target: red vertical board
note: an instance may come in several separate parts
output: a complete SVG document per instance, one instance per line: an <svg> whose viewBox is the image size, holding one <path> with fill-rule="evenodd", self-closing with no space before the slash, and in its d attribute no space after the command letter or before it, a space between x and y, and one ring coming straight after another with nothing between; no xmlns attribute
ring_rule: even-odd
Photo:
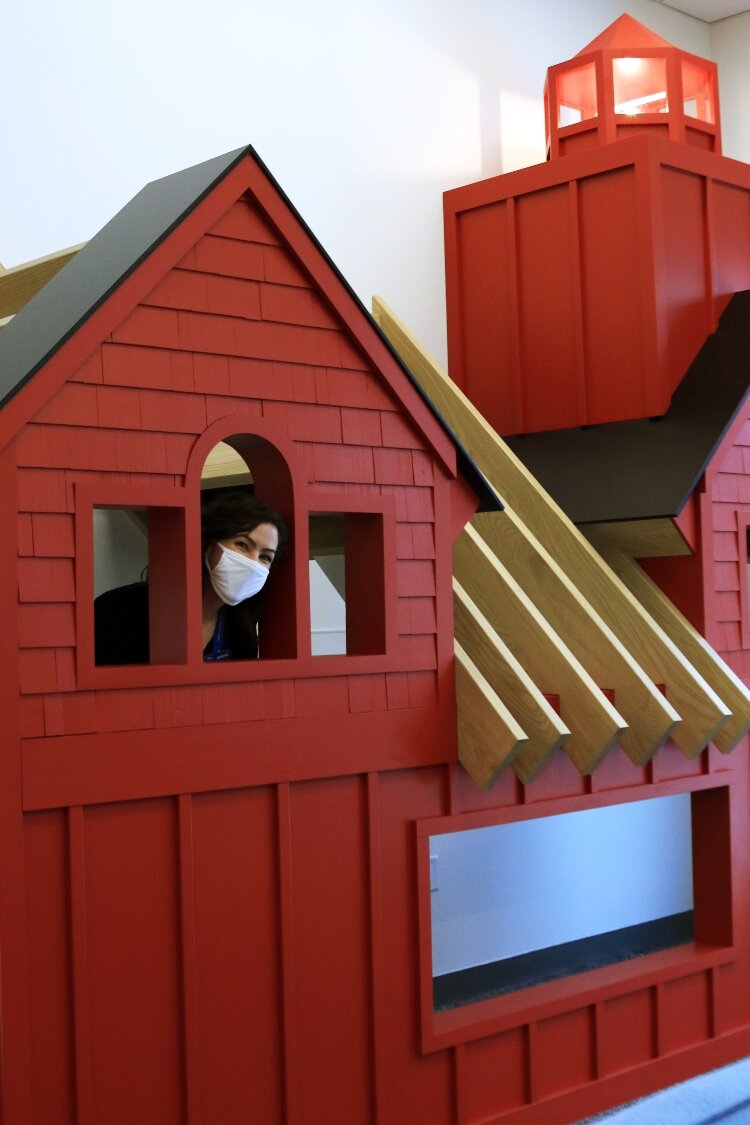
<svg viewBox="0 0 750 1125"><path fill-rule="evenodd" d="M714 293L717 304L716 314L722 311L727 298L736 292L750 288L750 191L715 179L711 183L710 206L710 219L713 244L712 257L714 272Z"/></svg>
<svg viewBox="0 0 750 1125"><path fill-rule="evenodd" d="M33 1125L72 1125L76 1119L71 1033L72 1009L70 983L71 954L69 920L66 817L62 810L28 815L25 819L26 884L27 902L32 1070L44 1079L33 1082Z"/></svg>
<svg viewBox="0 0 750 1125"><path fill-rule="evenodd" d="M417 859L414 823L419 819L442 815L446 812L447 777L444 770L426 769L383 774L380 780L380 834L377 844L383 879L383 940L385 1039L382 1056L386 1070L381 1078L382 1110L378 1125L388 1125L392 1122L428 1122L432 1125L446 1125L454 1119L454 1080L451 1053L444 1051L426 1056L417 1053L420 1031L419 988L420 958L426 951L420 951L417 914Z"/></svg>
<svg viewBox="0 0 750 1125"><path fill-rule="evenodd" d="M272 788L262 788L204 795L193 799L193 838L196 915L197 967L203 1125L237 1125L254 1120L269 1125L283 1121L281 1058L281 1006L275 798Z"/></svg>
<svg viewBox="0 0 750 1125"><path fill-rule="evenodd" d="M579 250L572 240L567 183L544 191L534 192L517 199L518 279L520 297L521 365L523 384L523 431L535 431L577 424L576 318L579 296L573 293L574 262Z"/></svg>
<svg viewBox="0 0 750 1125"><path fill-rule="evenodd" d="M490 1120L522 1107L529 1102L529 1065L528 1034L526 1028L522 1027L467 1044L459 1056L459 1067L461 1098L461 1123Z"/></svg>
<svg viewBox="0 0 750 1125"><path fill-rule="evenodd" d="M662 1053L669 1053L704 1042L712 1036L711 1013L710 973L698 973L687 977L665 982L661 987L659 1008L661 1039L660 1044Z"/></svg>
<svg viewBox="0 0 750 1125"><path fill-rule="evenodd" d="M90 1010L93 1119L114 1125L184 1125L183 1025L181 996L176 809L172 800L156 800L94 807L85 811L85 916Z"/></svg>
<svg viewBox="0 0 750 1125"><path fill-rule="evenodd" d="M571 1090L590 1082L596 1077L595 1066L595 1013L592 1006L540 1021L537 1026L532 1061L536 1100Z"/></svg>
<svg viewBox="0 0 750 1125"><path fill-rule="evenodd" d="M367 829L365 780L357 777L293 785L290 794L291 868L291 922L293 942L293 983L296 1018L295 1041L300 1104L305 1125L328 1125L335 1120L360 1125L372 1122L372 1018L369 997L370 966L368 933L369 901L367 870Z"/></svg>
<svg viewBox="0 0 750 1125"><path fill-rule="evenodd" d="M657 1040L655 993L653 989L642 989L635 992L616 997L603 1003L600 1024L600 1044L602 1072L605 1076L635 1067L644 1065L655 1057Z"/></svg>
<svg viewBox="0 0 750 1125"><path fill-rule="evenodd" d="M705 177L665 166L661 170L663 198L663 216L665 271L659 289L669 341L669 369L663 373L662 394L666 403L715 325L709 283L708 241L705 199Z"/></svg>
<svg viewBox="0 0 750 1125"><path fill-rule="evenodd" d="M507 204L498 203L488 207L468 210L455 217L456 227L458 278L454 315L461 325L461 351L451 358L451 374L481 412L503 433L512 428L514 416L513 335L514 328L512 316L513 296Z"/></svg>
<svg viewBox="0 0 750 1125"><path fill-rule="evenodd" d="M645 382L643 327L640 323L641 303L639 244L636 236L635 168L626 166L593 176L584 177L578 183L586 399L585 424L605 423L613 417L629 417L642 415L647 399Z"/></svg>

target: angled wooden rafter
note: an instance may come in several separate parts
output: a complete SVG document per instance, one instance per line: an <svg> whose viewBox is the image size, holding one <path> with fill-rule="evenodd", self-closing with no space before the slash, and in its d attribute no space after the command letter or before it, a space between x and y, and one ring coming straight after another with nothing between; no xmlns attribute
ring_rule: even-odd
<svg viewBox="0 0 750 1125"><path fill-rule="evenodd" d="M508 527L498 532L499 518L487 536L511 569L514 554L524 560L524 586L536 585L535 596L549 609L552 603L556 623L560 616L560 606L546 584L551 581L561 590L575 622L576 645L585 644L578 618L582 602L588 606L582 617L589 620L587 637L597 636L597 678L605 673L606 661L612 662L607 687L615 687L617 704L627 711L631 728L624 737L626 748L635 761L645 761L669 733L684 754L692 758L713 739L721 746L734 745L746 726L747 696L744 686L717 674L706 675L681 642L682 633L664 625L670 614L652 614L579 532L446 374L434 363L385 304L377 298L372 302L375 319L485 476L505 500ZM666 693L666 708L654 695L662 686ZM640 698L650 700L644 713L633 704ZM728 705L728 696L737 709Z"/></svg>
<svg viewBox="0 0 750 1125"><path fill-rule="evenodd" d="M470 525L457 541L454 550L454 573L468 595L545 694L559 693L561 717L572 733L564 750L582 773L590 773L621 736L627 724L547 620L537 609L519 584Z"/></svg>
<svg viewBox="0 0 750 1125"><path fill-rule="evenodd" d="M729 753L750 728L750 690L683 615L637 562L620 550L613 549L604 552L604 557L628 588L715 691L731 709L731 715L712 741L722 753Z"/></svg>
<svg viewBox="0 0 750 1125"><path fill-rule="evenodd" d="M530 783L557 750L565 745L571 732L502 639L492 628L488 621L454 577L454 629L456 642L466 651L471 652L474 663L498 697L505 701L506 706L527 736L527 740L520 748L511 761L511 767L522 782ZM490 745L500 745L494 734L490 737Z"/></svg>
<svg viewBox="0 0 750 1125"><path fill-rule="evenodd" d="M658 688L647 676L618 638L546 550L528 530L512 509L505 509L504 518L496 519L491 514L476 517L473 524L496 555L509 570L547 620L552 621L567 645L599 685L613 690L618 710L629 726L620 739L623 749L637 766L647 762L672 733L680 717Z"/></svg>
<svg viewBox="0 0 750 1125"><path fill-rule="evenodd" d="M458 708L459 759L472 778L483 788L489 788L503 769L514 759L528 740L526 735L507 707L462 648L457 642L455 647L456 669L456 689Z"/></svg>

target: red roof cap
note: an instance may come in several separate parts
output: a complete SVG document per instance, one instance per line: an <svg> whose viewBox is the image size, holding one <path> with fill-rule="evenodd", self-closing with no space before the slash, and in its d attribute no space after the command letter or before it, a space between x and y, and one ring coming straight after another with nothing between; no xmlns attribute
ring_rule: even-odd
<svg viewBox="0 0 750 1125"><path fill-rule="evenodd" d="M598 36L577 54L581 55L586 54L594 50L667 47L672 48L672 44L643 25L625 12L611 24Z"/></svg>

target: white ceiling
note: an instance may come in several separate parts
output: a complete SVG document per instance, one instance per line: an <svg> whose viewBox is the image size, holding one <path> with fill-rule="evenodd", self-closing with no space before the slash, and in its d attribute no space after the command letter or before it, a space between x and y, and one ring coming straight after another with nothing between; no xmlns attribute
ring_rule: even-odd
<svg viewBox="0 0 750 1125"><path fill-rule="evenodd" d="M714 22L750 10L750 3L746 0L657 0L670 7L709 23Z"/></svg>

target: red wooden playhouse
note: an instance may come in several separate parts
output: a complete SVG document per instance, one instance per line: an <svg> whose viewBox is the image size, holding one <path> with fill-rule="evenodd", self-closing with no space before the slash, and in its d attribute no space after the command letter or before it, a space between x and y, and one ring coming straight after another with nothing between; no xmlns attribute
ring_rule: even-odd
<svg viewBox="0 0 750 1125"><path fill-rule="evenodd" d="M243 149L150 185L0 330L0 502L17 536L5 536L0 883L1 1087L3 1125L227 1124L310 1125L566 1122L750 1051L750 895L747 888L749 694L740 680L619 544L613 570L382 303L372 321L251 149ZM293 531L291 552L270 581L259 660L204 664L200 648L200 489L218 445L233 449L262 497L283 511ZM98 563L94 518L125 510L148 536L151 663L104 668L94 663L93 604ZM316 656L311 640L310 559L344 559L346 652ZM629 903L599 902L587 930L557 918L552 881L592 888L597 866L634 875ZM508 938L503 953L466 951L488 913L511 915L521 923L533 913L547 936ZM687 880L669 908L627 913L671 847ZM716 475L732 475L733 514L746 480L738 397ZM490 903L475 872L490 851L508 898ZM436 904L450 880L481 896L450 918ZM674 841L658 834L630 812L676 809ZM675 598L695 587L660 559L657 577ZM560 872L564 827L580 820L575 862ZM462 952L442 962L441 932ZM447 860L468 843L469 867ZM717 516L715 543L732 552Z"/></svg>

